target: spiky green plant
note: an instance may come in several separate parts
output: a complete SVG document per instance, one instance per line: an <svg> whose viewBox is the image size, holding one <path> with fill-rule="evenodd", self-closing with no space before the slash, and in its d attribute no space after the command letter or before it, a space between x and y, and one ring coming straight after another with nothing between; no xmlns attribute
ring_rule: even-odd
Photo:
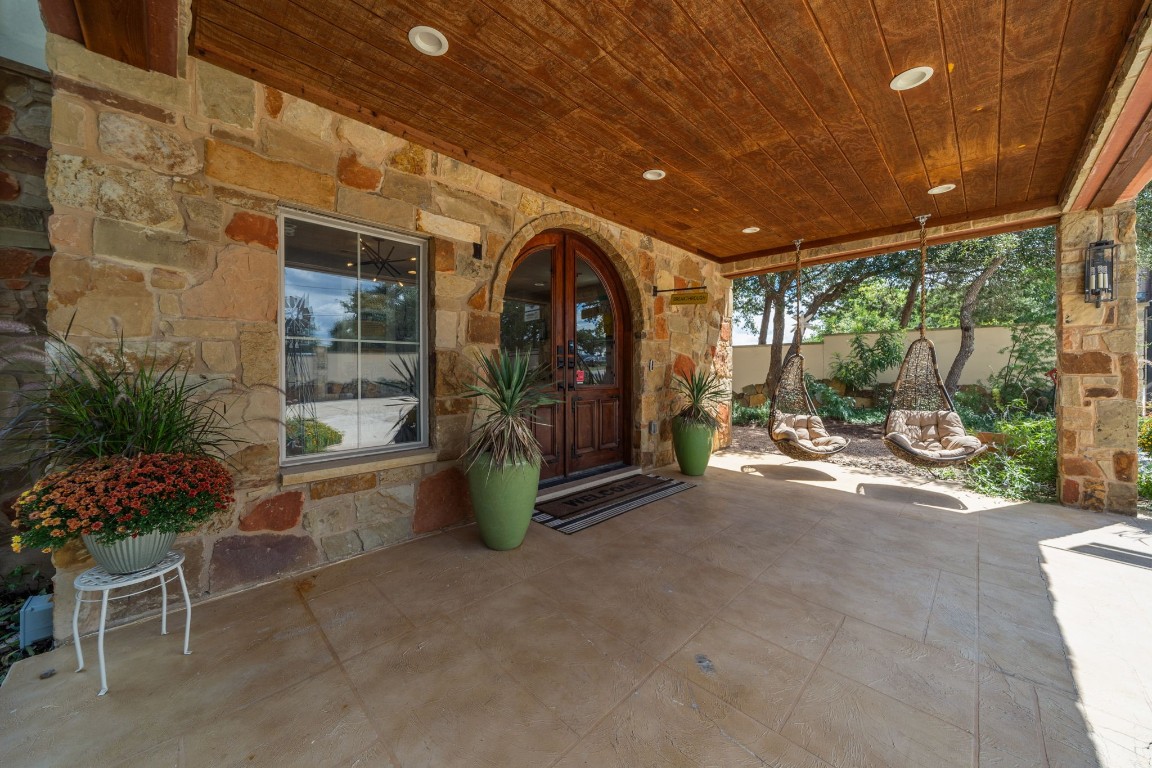
<svg viewBox="0 0 1152 768"><path fill-rule="evenodd" d="M730 398L731 393L728 387L712 372L695 369L686 375L674 374L672 382L673 389L688 402L677 414L677 418L694 425L706 426L714 430L720 426L715 414L718 405Z"/></svg>
<svg viewBox="0 0 1152 768"><path fill-rule="evenodd" d="M44 351L48 371L45 380L20 393L20 409L0 433L0 440L17 450L8 453L9 459L18 456L32 466L50 462L60 468L91 458L159 453L222 454L224 446L236 442L226 434L222 407L205 389L209 380L191 380L187 372L180 369L180 360L163 368L152 354L135 366L126 354L123 341L103 359L87 356L69 344L65 336L48 335Z"/></svg>
<svg viewBox="0 0 1152 768"><path fill-rule="evenodd" d="M484 453L490 454L492 468L499 470L512 465L528 463L538 465L542 462L541 448L533 432L534 412L538 407L557 402L546 389L547 367L532 368L527 355L516 352L510 354L495 350L490 355L480 357L474 371L476 383L467 385L466 396L477 398L477 419L482 412L488 414L472 431L470 444L465 455L469 467Z"/></svg>

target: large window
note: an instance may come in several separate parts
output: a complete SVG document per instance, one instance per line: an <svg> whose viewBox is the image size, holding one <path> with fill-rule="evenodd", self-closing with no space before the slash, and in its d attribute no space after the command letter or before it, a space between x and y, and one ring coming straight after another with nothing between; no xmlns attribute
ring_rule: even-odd
<svg viewBox="0 0 1152 768"><path fill-rule="evenodd" d="M425 348L425 244L422 240L296 213L281 215L284 271L281 327L284 339L282 457L286 463L427 446L427 372Z"/></svg>

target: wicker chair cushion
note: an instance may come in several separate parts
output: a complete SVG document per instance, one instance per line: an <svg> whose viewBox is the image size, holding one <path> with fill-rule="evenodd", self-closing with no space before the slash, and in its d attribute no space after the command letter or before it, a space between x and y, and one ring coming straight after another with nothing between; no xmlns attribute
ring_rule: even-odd
<svg viewBox="0 0 1152 768"><path fill-rule="evenodd" d="M966 435L960 416L955 411L893 411L888 422L891 431L886 438L908 450L934 458L956 458L974 453L981 448L980 439Z"/></svg>
<svg viewBox="0 0 1152 768"><path fill-rule="evenodd" d="M829 435L819 416L800 414L787 414L779 413L773 425L772 438L778 440L789 440L813 452L834 453L847 445L848 440L842 437Z"/></svg>

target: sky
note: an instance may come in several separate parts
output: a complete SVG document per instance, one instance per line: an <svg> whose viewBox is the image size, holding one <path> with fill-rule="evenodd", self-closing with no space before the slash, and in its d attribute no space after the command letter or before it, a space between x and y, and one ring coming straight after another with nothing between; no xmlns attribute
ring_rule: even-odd
<svg viewBox="0 0 1152 768"><path fill-rule="evenodd" d="M758 333L746 331L734 319L733 326L733 338L732 342L734 346L747 345L754 345L758 344ZM794 332L795 323L790 316L785 323L785 340L790 341Z"/></svg>

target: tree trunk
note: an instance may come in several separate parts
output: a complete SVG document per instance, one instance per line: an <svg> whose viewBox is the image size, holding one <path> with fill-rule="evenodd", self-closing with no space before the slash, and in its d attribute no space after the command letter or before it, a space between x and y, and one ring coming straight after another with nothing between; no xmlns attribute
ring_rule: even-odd
<svg viewBox="0 0 1152 768"><path fill-rule="evenodd" d="M913 314L917 306L916 300L919 292L919 275L913 277L906 294L905 301L901 312L900 323L900 328L907 328L911 322Z"/></svg>
<svg viewBox="0 0 1152 768"><path fill-rule="evenodd" d="M975 333L975 323L974 316L980 294L989 279L1003 263L1007 255L1006 249L1000 249L999 253L983 270L968 287L964 295L959 314L961 337L960 348L945 379L945 387L950 394L954 394L959 384L962 370L974 351Z"/></svg>
<svg viewBox="0 0 1152 768"><path fill-rule="evenodd" d="M765 382L766 386L766 392L774 392L777 383L782 369L783 358L782 351L785 329L785 312L786 286L791 284L791 279L781 278L781 290L778 290L773 298L774 320L772 327L771 349L769 371Z"/></svg>
<svg viewBox="0 0 1152 768"><path fill-rule="evenodd" d="M767 275L757 275L757 281L765 296L759 330L758 345L766 345L767 339L768 330L771 318L772 304L769 298L771 294L771 288Z"/></svg>

